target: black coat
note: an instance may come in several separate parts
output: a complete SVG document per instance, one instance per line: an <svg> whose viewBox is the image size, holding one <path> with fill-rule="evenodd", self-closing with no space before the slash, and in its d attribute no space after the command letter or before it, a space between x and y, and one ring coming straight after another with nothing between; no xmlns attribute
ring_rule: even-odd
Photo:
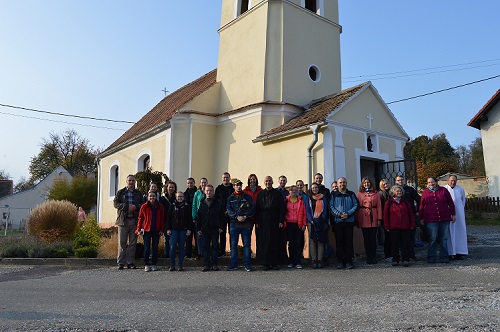
<svg viewBox="0 0 500 332"><path fill-rule="evenodd" d="M196 227L197 231L207 232L211 230L220 229L222 228L224 215L224 210L220 201L215 198L209 208L205 197L200 203L198 210L198 214L197 223Z"/></svg>
<svg viewBox="0 0 500 332"><path fill-rule="evenodd" d="M282 195L279 190L273 189L269 190L265 189L260 192L257 196L256 205L256 225L258 225L257 234L257 258L265 265L277 265L283 257L283 253L286 257L286 248L283 244L284 233L284 229L279 227L279 223L284 223L286 212L286 206Z"/></svg>

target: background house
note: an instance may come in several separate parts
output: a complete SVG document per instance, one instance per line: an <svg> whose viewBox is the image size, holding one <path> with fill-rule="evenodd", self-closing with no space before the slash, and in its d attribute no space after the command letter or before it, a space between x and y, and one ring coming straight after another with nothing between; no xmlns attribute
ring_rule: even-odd
<svg viewBox="0 0 500 332"><path fill-rule="evenodd" d="M486 175L488 183L489 196L494 197L500 197L500 154L498 150L500 139L500 88L470 121L467 125L480 130L482 141Z"/></svg>
<svg viewBox="0 0 500 332"><path fill-rule="evenodd" d="M66 179L70 181L72 177L68 171L62 166L57 166L47 177L31 188L9 195L0 198L0 212L2 227L4 227L6 220L6 214L9 214L9 228L16 229L24 228L29 215L32 209L47 200L48 193L50 189L56 181Z"/></svg>
<svg viewBox="0 0 500 332"><path fill-rule="evenodd" d="M439 186L446 186L449 176L452 174L457 176L457 184L464 188L466 195L469 197L473 195L473 197L484 197L488 196L488 182L485 176L469 176L464 174L454 173L447 173L438 177L437 178Z"/></svg>

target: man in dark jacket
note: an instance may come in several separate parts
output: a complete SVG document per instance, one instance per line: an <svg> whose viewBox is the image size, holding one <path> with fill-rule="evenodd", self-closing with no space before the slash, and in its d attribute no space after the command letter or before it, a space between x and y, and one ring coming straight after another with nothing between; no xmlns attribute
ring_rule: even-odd
<svg viewBox="0 0 500 332"><path fill-rule="evenodd" d="M214 189L212 185L208 184L205 188L205 198L200 203L198 211L197 223L196 226L198 235L201 236L202 247L204 262L203 272L209 271L211 268L215 271L219 270L217 263L218 253L219 255L218 241L219 235L222 231L222 219L224 215L224 210L220 202L214 196ZM210 244L212 244L212 252L210 258ZM209 261L211 257L213 261Z"/></svg>
<svg viewBox="0 0 500 332"><path fill-rule="evenodd" d="M224 172L222 176L222 182L215 190L215 198L220 201L220 202L223 207L224 213L223 224L221 225L222 231L220 234L219 249L219 256L224 256L226 252L226 246L227 238L226 236L228 228L229 218L226 209L226 205L228 197L232 194L234 190L233 186L230 181L231 177L228 172Z"/></svg>
<svg viewBox="0 0 500 332"><path fill-rule="evenodd" d="M354 254L353 249L353 230L355 219L355 215L359 204L355 193L347 189L347 180L343 177L341 177L337 180L338 190L331 195L329 206L330 206L330 212L333 216L333 221L335 224L336 251L338 264L336 269L341 269L346 268L350 269L354 268L352 259Z"/></svg>
<svg viewBox="0 0 500 332"><path fill-rule="evenodd" d="M191 177L186 180L187 186L187 188L184 193L186 205L192 206L194 195L197 190L194 178ZM191 233L190 235L186 237L185 251L186 255L187 258L191 258L193 256L193 252L195 253L195 257L197 252L198 252L196 247L195 246L193 251L193 241L194 233Z"/></svg>
<svg viewBox="0 0 500 332"><path fill-rule="evenodd" d="M255 211L253 200L253 198L242 190L243 182L237 179L233 179L234 192L229 197L227 201L226 208L230 221L229 225L230 233L231 262L228 268L229 271L238 270L238 242L241 234L243 244L243 258L245 269L247 272L251 271L251 235L253 226L252 221L252 217Z"/></svg>
<svg viewBox="0 0 500 332"><path fill-rule="evenodd" d="M134 175L127 175L127 187L119 190L114 197L114 206L117 210L117 218L115 223L118 227L118 236L119 240L118 247L118 255L117 259L118 269L122 270L127 263L127 268L132 269L136 268L134 263L137 240L137 235L135 232L137 224L139 211L143 201L143 196L135 187L136 180Z"/></svg>
<svg viewBox="0 0 500 332"><path fill-rule="evenodd" d="M272 188L273 180L271 176L266 176L265 181L265 189L258 193L256 204L256 226L259 233L257 247L257 256L264 266L264 270L274 269L278 269L278 263L283 251L286 257L286 246L280 247L280 240L284 233L283 229L286 212L286 206L282 195L279 190Z"/></svg>

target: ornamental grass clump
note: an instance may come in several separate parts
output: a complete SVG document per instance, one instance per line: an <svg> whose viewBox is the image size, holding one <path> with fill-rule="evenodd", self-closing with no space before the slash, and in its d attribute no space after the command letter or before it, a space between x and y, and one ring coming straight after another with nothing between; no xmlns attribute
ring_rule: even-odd
<svg viewBox="0 0 500 332"><path fill-rule="evenodd" d="M68 201L64 201L48 200L35 208L30 215L28 221L28 230L29 234L36 236L42 240L49 243L57 241L69 241L77 229L78 225L77 216L77 207L72 203Z"/></svg>

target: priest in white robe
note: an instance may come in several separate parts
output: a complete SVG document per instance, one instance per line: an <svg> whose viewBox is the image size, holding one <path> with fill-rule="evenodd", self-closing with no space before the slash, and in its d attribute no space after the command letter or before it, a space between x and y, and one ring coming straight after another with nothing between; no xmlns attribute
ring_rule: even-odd
<svg viewBox="0 0 500 332"><path fill-rule="evenodd" d="M465 209L466 197L464 189L461 186L457 185L457 177L454 175L450 175L448 179L448 183L445 187L450 193L455 205L456 215L456 222L450 222L449 229L450 233L448 239L448 254L456 259L463 259L464 255L468 255L467 236L465 218Z"/></svg>

